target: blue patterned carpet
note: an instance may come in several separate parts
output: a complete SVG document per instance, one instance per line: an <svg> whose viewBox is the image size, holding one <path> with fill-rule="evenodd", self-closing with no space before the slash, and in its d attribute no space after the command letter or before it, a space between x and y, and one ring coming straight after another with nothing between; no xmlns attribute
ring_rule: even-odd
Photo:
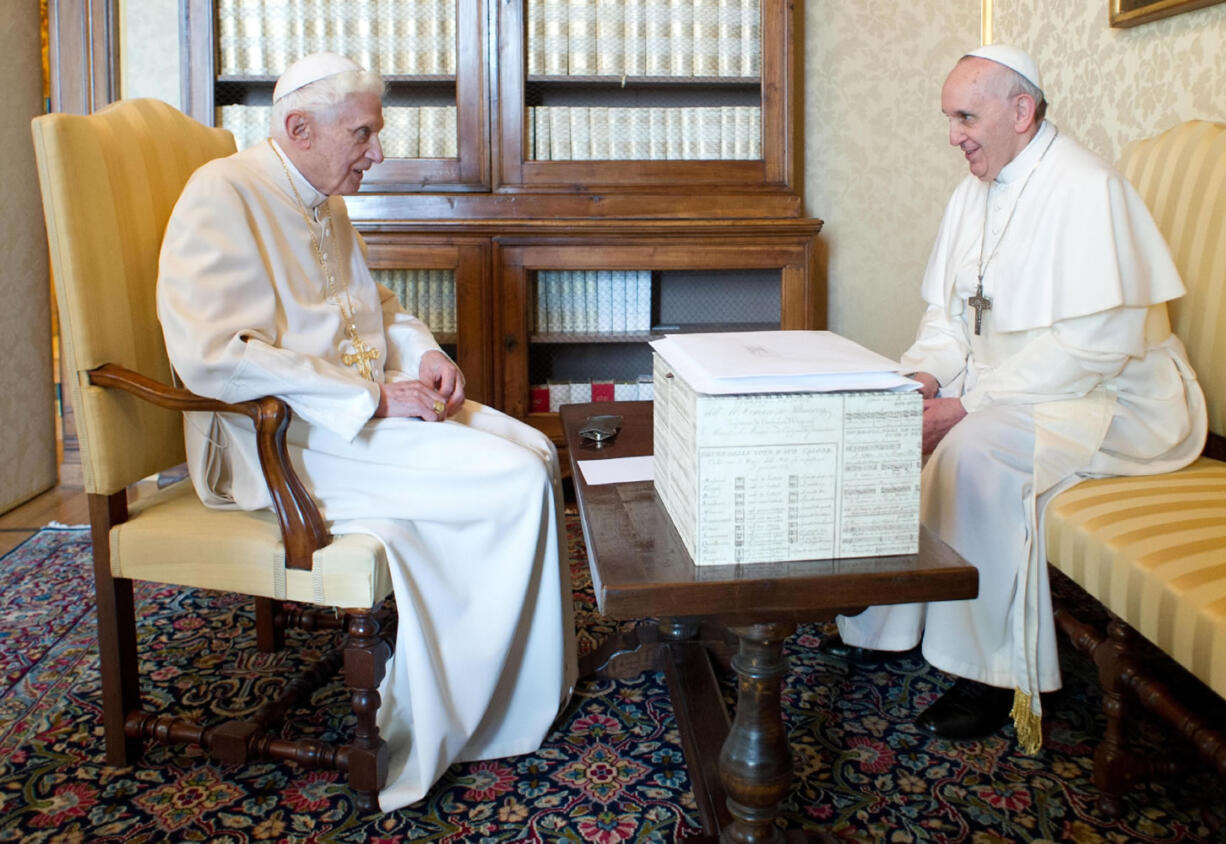
<svg viewBox="0 0 1226 844"><path fill-rule="evenodd" d="M373 842L670 842L698 832L677 731L662 676L650 672L632 680L584 683L556 731L534 755L454 767L419 806L385 815L361 815L334 773L305 772L277 762L242 768L209 762L194 751L155 747L137 768L111 769L103 764L88 532L45 530L0 560L0 842ZM1103 724L1090 664L1070 653L1065 664L1066 688L1048 706L1046 748L1033 759L1015 751L1011 730L984 742L957 744L929 739L914 730L910 721L951 682L913 655L850 674L813 656L825 627L803 627L787 646L793 669L785 684L784 706L797 772L783 818L787 829L821 830L845 840L895 842L958 841L1193 842L1226 840L1226 783L1207 775L1151 786L1131 796L1129 816L1115 821L1097 814L1090 772L1093 747ZM291 647L274 656L256 653L249 602L213 593L146 587L137 596L147 708L185 709L222 719L247 708L253 692L280 683L287 670L325 645L323 634L291 633ZM580 534L572 520L568 523L581 650L589 649L615 629L595 613ZM310 729L327 740L345 728L347 701L338 685L320 694ZM1169 740L1153 729L1142 737L1156 749Z"/></svg>

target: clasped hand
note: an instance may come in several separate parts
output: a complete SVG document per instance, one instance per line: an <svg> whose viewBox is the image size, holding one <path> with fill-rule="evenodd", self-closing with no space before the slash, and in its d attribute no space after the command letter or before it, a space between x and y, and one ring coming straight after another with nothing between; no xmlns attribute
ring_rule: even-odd
<svg viewBox="0 0 1226 844"><path fill-rule="evenodd" d="M379 404L375 412L376 417L413 417L428 421L442 421L457 412L464 403L464 378L458 367L445 355L432 349L422 356L417 380L386 383L381 383Z"/></svg>
<svg viewBox="0 0 1226 844"><path fill-rule="evenodd" d="M960 399L955 397L938 398L939 385L935 377L925 372L912 373L909 377L921 383L920 393L923 397L922 432L922 454L930 454L952 427L966 415L966 410Z"/></svg>

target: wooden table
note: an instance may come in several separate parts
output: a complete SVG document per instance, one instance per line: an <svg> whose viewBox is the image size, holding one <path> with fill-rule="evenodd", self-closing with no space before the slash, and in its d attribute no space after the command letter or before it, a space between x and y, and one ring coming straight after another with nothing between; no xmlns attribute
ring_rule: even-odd
<svg viewBox="0 0 1226 844"><path fill-rule="evenodd" d="M857 613L867 605L971 598L977 594L977 571L932 533L922 529L917 555L696 567L649 481L589 486L576 462L652 454L652 402L606 402L562 406L561 415L597 604L602 614L615 619L659 619L610 638L584 660L584 672L626 677L651 668L665 672L697 805L707 838L728 842L771 842L785 839L774 823L792 780L791 756L782 717L780 684L787 671L782 645L798 624ZM599 447L577 436L584 419L594 413L616 413L623 417L620 434ZM711 660L723 656L738 676L736 715L730 725Z"/></svg>

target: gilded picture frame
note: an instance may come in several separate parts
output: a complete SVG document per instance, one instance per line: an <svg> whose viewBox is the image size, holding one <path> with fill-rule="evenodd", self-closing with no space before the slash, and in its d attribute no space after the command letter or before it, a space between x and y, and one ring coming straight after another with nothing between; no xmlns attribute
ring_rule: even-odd
<svg viewBox="0 0 1226 844"><path fill-rule="evenodd" d="M1119 28L1135 26L1177 14L1217 4L1226 0L1110 0L1110 26Z"/></svg>

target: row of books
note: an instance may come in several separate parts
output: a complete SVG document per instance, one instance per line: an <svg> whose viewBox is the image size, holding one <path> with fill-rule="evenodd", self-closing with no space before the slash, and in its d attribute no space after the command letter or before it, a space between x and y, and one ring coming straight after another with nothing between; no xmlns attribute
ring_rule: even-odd
<svg viewBox="0 0 1226 844"><path fill-rule="evenodd" d="M620 333L649 331L651 327L651 272L647 270L541 270L537 274L536 313L536 332L541 333Z"/></svg>
<svg viewBox="0 0 1226 844"><path fill-rule="evenodd" d="M217 0L219 74L224 75L277 76L298 57L324 49L347 55L366 68L387 75L455 75L457 0Z"/></svg>
<svg viewBox="0 0 1226 844"><path fill-rule="evenodd" d="M761 109L755 106L669 107L536 106L528 108L528 159L533 160L755 160L761 158Z"/></svg>
<svg viewBox="0 0 1226 844"><path fill-rule="evenodd" d="M388 106L383 109L384 128L380 135L384 156L391 158L455 158L458 153L458 138L456 122L456 108L452 106ZM217 108L217 124L233 132L239 150L261 142L269 135L270 106L228 105Z"/></svg>
<svg viewBox="0 0 1226 844"><path fill-rule="evenodd" d="M535 384L530 387L530 413L557 412L561 405L585 403L596 401L618 401L651 400L654 394L652 375L642 375L632 381L550 381L544 384Z"/></svg>
<svg viewBox="0 0 1226 844"><path fill-rule="evenodd" d="M529 75L712 77L758 77L761 65L761 0L528 0L528 38L527 66Z"/></svg>
<svg viewBox="0 0 1226 844"><path fill-rule="evenodd" d="M385 286L397 295L404 309L419 318L435 332L452 333L457 330L456 282L453 270L394 269L371 270L375 281Z"/></svg>

